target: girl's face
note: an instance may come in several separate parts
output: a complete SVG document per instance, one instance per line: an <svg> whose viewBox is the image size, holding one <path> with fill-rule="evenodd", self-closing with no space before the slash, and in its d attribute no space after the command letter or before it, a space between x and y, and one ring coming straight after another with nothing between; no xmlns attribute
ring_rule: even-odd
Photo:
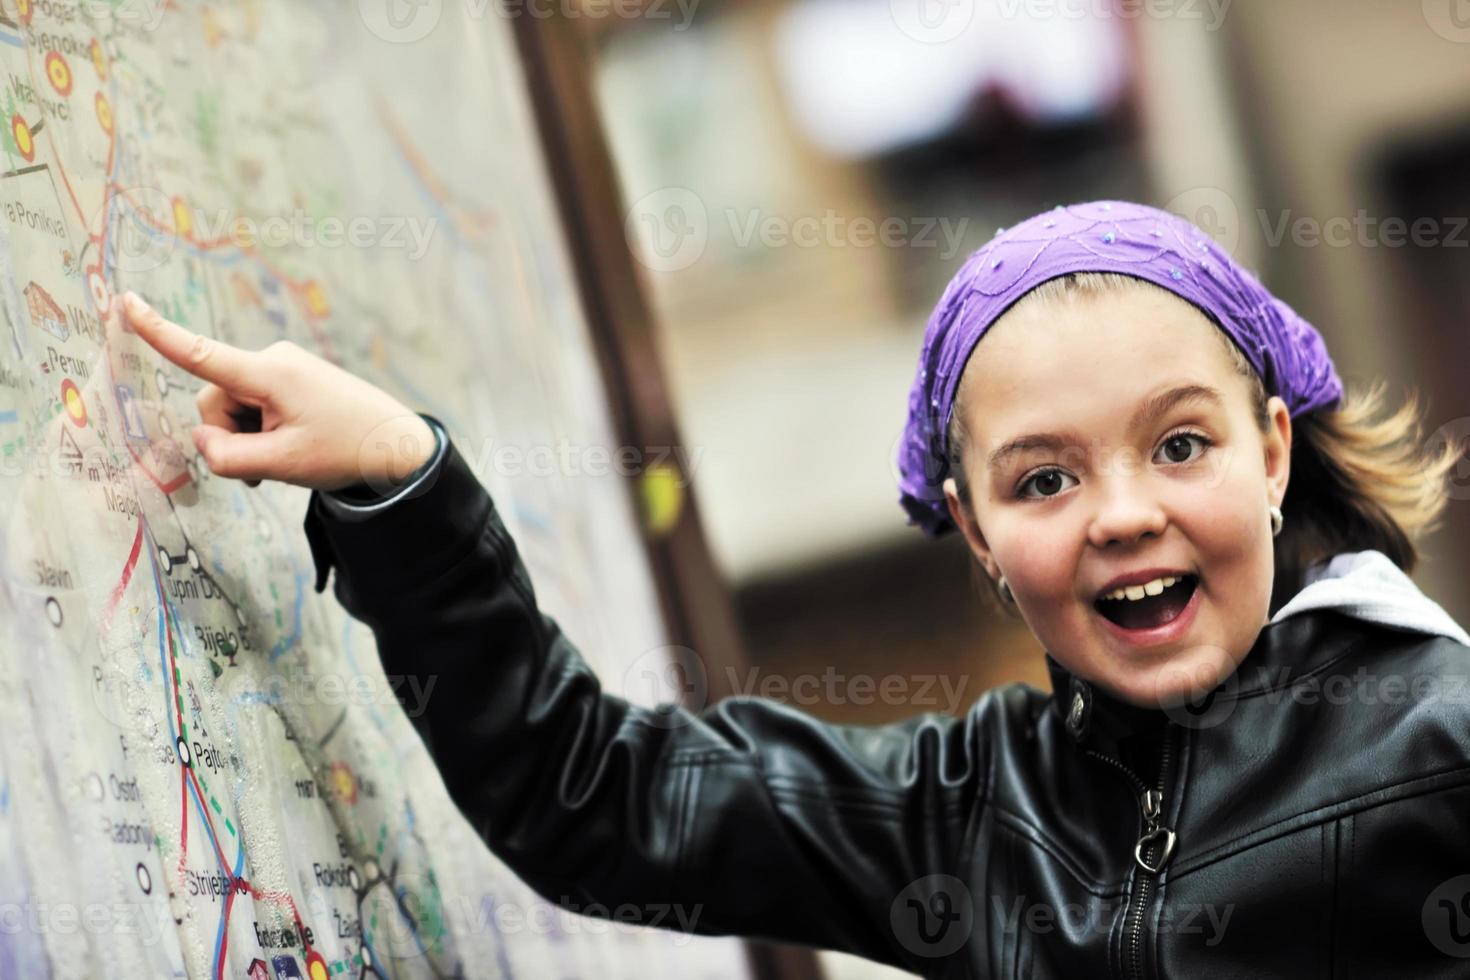
<svg viewBox="0 0 1470 980"><path fill-rule="evenodd" d="M970 441L964 450L975 520L963 513L952 478L944 485L951 515L992 578L1004 575L1027 624L1046 650L1066 669L1137 705L1165 708L1202 695L1234 672L1267 621L1275 568L1268 508L1283 501L1289 472L1291 425L1283 400L1270 398L1268 434L1264 437L1251 415L1248 381L1237 373L1213 323L1186 301L1166 292L1140 288L1103 295L1075 294L1057 305L1021 301L997 321L974 349L961 383ZM1136 626L1156 602L1189 594L1187 580L1162 597L1125 610L1126 600L1097 603L1111 582L1156 578L1149 570L1196 576L1195 594L1173 621L1149 629L1115 626L1103 609ZM1149 623L1173 612L1180 599Z"/></svg>

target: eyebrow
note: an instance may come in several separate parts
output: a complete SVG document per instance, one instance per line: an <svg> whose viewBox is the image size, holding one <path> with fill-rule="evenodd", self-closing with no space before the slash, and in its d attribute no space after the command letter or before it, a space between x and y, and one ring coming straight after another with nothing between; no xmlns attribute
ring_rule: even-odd
<svg viewBox="0 0 1470 980"><path fill-rule="evenodd" d="M1186 404L1201 404L1224 405L1224 396L1218 389L1202 384L1187 384L1171 388L1149 399L1136 411L1129 424L1129 432L1148 426L1178 406ZM1081 442L1074 429L1061 432L1025 435L1009 441L990 454L987 464L990 470L999 470L1013 455L1034 450L1058 450L1068 445Z"/></svg>

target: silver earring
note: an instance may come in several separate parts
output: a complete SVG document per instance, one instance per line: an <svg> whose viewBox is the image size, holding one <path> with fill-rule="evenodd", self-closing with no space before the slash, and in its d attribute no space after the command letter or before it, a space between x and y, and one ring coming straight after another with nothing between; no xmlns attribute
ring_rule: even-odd
<svg viewBox="0 0 1470 980"><path fill-rule="evenodd" d="M1269 508L1269 512L1273 537L1279 536L1284 523L1284 516L1280 508L1274 505Z"/></svg>
<svg viewBox="0 0 1470 980"><path fill-rule="evenodd" d="M1014 596L1006 580L1004 575L999 577L997 584L999 591L1004 601L1008 603L1014 603Z"/></svg>

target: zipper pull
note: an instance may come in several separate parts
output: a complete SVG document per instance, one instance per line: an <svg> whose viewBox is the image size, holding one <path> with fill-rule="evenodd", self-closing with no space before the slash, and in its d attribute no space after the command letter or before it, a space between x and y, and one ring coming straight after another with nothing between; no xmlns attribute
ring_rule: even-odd
<svg viewBox="0 0 1470 980"><path fill-rule="evenodd" d="M1146 830L1135 845L1135 859L1143 870L1156 875L1168 862L1175 847L1176 837L1174 831L1159 824L1162 811L1162 792L1155 789L1149 789L1142 794L1141 801L1142 809L1146 824ZM1144 858L1144 848L1152 844L1156 839L1163 842L1163 851L1152 865Z"/></svg>

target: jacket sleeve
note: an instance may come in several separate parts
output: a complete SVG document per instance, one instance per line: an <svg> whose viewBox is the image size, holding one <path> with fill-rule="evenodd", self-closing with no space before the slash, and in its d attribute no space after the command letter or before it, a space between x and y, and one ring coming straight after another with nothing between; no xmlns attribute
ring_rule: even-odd
<svg viewBox="0 0 1470 980"><path fill-rule="evenodd" d="M416 678L428 704L414 719L455 803L495 853L545 899L581 909L598 902L628 921L708 935L734 934L844 951L919 972L934 965L915 954L890 917L914 915L899 898L918 879L957 872L965 828L986 780L979 704L961 719L933 712L887 726L837 726L772 700L733 696L697 713L672 706L642 708L603 690L599 679L551 617L539 611L528 573L489 495L451 443L418 491L366 519L345 519L314 492L305 522L322 589L335 564L335 594L349 613L372 628L386 672Z"/></svg>

